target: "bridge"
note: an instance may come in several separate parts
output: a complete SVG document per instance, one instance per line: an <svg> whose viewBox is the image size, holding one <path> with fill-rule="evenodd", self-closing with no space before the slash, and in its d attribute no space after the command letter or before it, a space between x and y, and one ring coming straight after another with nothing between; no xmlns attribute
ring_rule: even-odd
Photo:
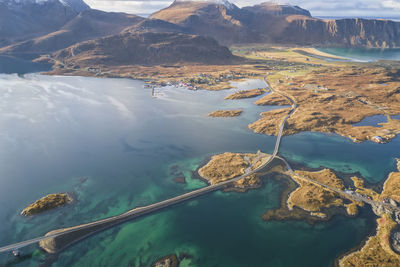
<svg viewBox="0 0 400 267"><path fill-rule="evenodd" d="M68 228L60 229L49 232L44 236L6 246L0 248L0 253L19 249L36 243L40 243L40 247L49 253L56 253L94 234L105 230L114 226L125 222L160 210L198 197L224 188L229 185L235 182L245 178L255 173L268 166L275 158L283 161L289 174L296 176L350 198L369 203L371 200L358 197L349 194L344 191L333 188L308 178L298 176L292 169L288 162L283 158L278 156L278 154L285 125L290 116L296 111L297 105L292 98L272 88L265 77L264 80L267 86L272 92L280 94L289 100L292 104L291 111L282 120L277 137L273 154L269 155L260 152L257 157L249 167L245 169L244 174L235 178L214 185L210 185L169 199L143 207L137 207L122 214L97 221ZM262 164L255 168L254 167L260 159Z"/></svg>

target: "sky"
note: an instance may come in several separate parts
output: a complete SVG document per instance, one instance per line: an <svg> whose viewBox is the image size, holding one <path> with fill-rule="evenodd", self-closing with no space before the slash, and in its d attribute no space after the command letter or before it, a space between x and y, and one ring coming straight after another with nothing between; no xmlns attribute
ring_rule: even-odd
<svg viewBox="0 0 400 267"><path fill-rule="evenodd" d="M400 0L273 0L277 2L294 5L297 5L310 11L313 16L325 16L340 17L344 16L363 17L371 17L394 18L400 17ZM124 12L134 14L148 14L169 6L174 0L111 0L83 0L93 8L108 11ZM257 4L268 0L230 0L239 7Z"/></svg>

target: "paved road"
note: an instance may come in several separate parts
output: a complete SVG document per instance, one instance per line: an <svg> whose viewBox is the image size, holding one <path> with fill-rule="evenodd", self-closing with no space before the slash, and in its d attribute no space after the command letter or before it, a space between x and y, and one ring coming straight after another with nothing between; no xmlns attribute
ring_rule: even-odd
<svg viewBox="0 0 400 267"><path fill-rule="evenodd" d="M211 185L179 196L150 205L133 209L123 214L86 224L60 230L60 232L52 233L51 232L44 236L0 248L0 253L17 249L33 244L50 239L62 236L82 230L87 229L104 226L108 228L116 224L118 224L130 219L162 209L194 198L211 192L219 190L230 184L245 178L257 172L270 164L274 160L278 153L284 127L287 120L294 111L295 107L294 105L292 112L284 118L281 124L280 131L276 142L274 151L265 162L256 168L254 168L255 164L261 159L267 156L265 153L260 153L251 165L245 170L245 174L230 180L215 185ZM265 77L266 85L272 90ZM294 101L288 98L293 104Z"/></svg>
<svg viewBox="0 0 400 267"><path fill-rule="evenodd" d="M256 161L250 166L251 170L248 168L245 174L235 178L215 185L211 185L176 197L153 204L143 207L136 208L120 215L108 218L94 222L65 229L62 232L51 234L22 242L3 247L0 248L0 253L3 252L14 250L42 241L73 233L82 230L92 228L104 225L108 228L114 225L119 224L133 218L157 211L158 210L186 201L211 192L219 190L232 183L245 178L257 172L269 164L273 160L273 156L270 156L268 160L263 164L254 169L252 169L256 163ZM260 158L264 157L267 155L260 152Z"/></svg>
<svg viewBox="0 0 400 267"><path fill-rule="evenodd" d="M345 192L310 179L306 177L302 177L296 174L285 159L277 156L278 154L284 128L287 121L297 108L295 101L290 97L280 92L275 90L269 85L268 81L264 78L265 83L271 90L273 92L281 95L288 99L292 104L292 108L288 115L284 117L281 123L274 150L272 155L258 167L254 168L258 161L268 157L268 155L260 152L252 164L246 169L244 174L235 178L215 185L211 185L173 198L143 207L135 208L123 214L86 224L76 226L69 228L53 231L44 236L0 248L0 253L17 249L46 240L75 233L82 230L90 229L94 229L94 230L81 237L76 239L75 242L83 238L113 226L134 218L157 211L164 208L181 203L208 193L219 190L235 182L245 178L268 166L275 158L282 160L285 164L290 174L333 191L339 194L344 195L351 199L358 201L362 201L371 204L378 204L369 199L349 194Z"/></svg>

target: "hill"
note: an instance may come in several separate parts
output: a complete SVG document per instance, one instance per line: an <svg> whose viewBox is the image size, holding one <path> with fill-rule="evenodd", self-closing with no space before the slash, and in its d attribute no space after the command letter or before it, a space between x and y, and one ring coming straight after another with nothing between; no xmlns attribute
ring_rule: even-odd
<svg viewBox="0 0 400 267"><path fill-rule="evenodd" d="M89 9L78 14L73 18L71 19L56 31L25 41L16 43L0 49L0 53L17 54L31 53L38 54L53 52L67 47L76 43L109 35L119 33L124 29L132 25L140 22L145 19L134 15L130 15L122 13L104 12L102 11Z"/></svg>
<svg viewBox="0 0 400 267"><path fill-rule="evenodd" d="M184 62L197 63L204 63L211 64L216 63L220 64L233 62L237 60L226 47L221 46L213 39L200 36L175 33L157 33L153 32L139 33L124 32L126 33L101 38L80 43L62 50L54 54L53 58L60 62L67 64L83 66L98 66L105 65L110 66L133 65L145 65L172 64Z"/></svg>

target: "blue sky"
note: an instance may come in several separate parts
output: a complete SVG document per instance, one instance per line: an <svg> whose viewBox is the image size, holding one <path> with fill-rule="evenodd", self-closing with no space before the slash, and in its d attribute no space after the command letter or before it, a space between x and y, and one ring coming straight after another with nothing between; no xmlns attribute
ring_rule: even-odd
<svg viewBox="0 0 400 267"><path fill-rule="evenodd" d="M274 2L286 3L299 6L306 9L310 10L314 16L344 16L367 17L371 16L380 17L400 17L400 0L278 0L280 1L275 0ZM93 8L108 11L116 11L137 14L148 14L165 7L169 6L174 0L149 0L145 1L139 0L84 0ZM253 5L257 3L265 2L265 0L232 0L231 2L239 6Z"/></svg>

